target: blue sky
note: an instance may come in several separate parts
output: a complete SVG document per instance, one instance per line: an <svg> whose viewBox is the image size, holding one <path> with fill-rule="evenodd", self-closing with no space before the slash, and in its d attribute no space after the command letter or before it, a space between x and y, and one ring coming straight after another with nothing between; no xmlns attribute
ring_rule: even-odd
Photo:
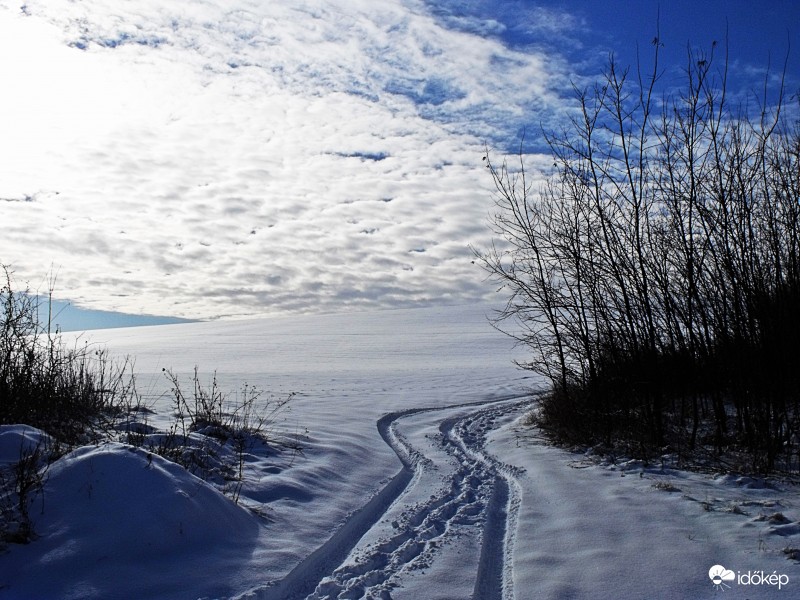
<svg viewBox="0 0 800 600"><path fill-rule="evenodd" d="M0 98L0 224L0 263L11 264L19 281L37 290L53 271L58 273L58 297L71 303L63 318L77 310L92 323L92 311L202 319L233 318L265 314L435 305L498 300L498 295L471 260L469 246L489 243L490 182L480 164L485 143L499 153L516 148L524 130L533 174L541 158L540 126L555 128L568 118L573 82L586 86L599 74L612 50L621 64L635 64L637 50L649 66L657 23L660 28L664 91L679 86L688 42L703 49L729 38L729 82L737 93L762 84L768 62L779 72L790 44L789 94L797 91L800 11L796 2L520 2L389 0L233 0L136 2L33 0L24 4L0 0L0 77L14 93Z"/></svg>
<svg viewBox="0 0 800 600"><path fill-rule="evenodd" d="M37 302L39 309L39 321L44 327L50 321L53 329L57 328L60 331L79 331L91 329L99 329L148 326L183 323L188 321L179 318L148 315L127 314L119 312L87 309L75 306L67 301L53 300L51 305L46 298L38 298Z"/></svg>
<svg viewBox="0 0 800 600"><path fill-rule="evenodd" d="M763 71L771 61L773 70L782 71L785 59L790 51L788 72L795 75L794 84L800 63L800 3L790 0L771 0L763 2L750 2L739 0L672 0L668 2L610 0L603 2L579 0L552 4L569 10L587 24L588 39L598 47L613 50L622 64L636 65L637 46L641 57L651 64L652 50L651 42L657 31L663 44L661 58L665 68L665 83L679 82L687 61L687 48L708 52L713 41L719 42L717 59L722 63L724 43L727 37L732 88L749 87L763 84Z"/></svg>

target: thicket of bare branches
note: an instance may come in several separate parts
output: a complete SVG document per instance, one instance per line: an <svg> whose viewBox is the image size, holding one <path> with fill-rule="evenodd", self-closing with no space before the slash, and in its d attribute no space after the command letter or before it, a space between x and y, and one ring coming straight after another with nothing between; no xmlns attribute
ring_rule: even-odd
<svg viewBox="0 0 800 600"><path fill-rule="evenodd" d="M719 458L738 453L750 470L800 469L800 182L800 127L781 83L775 93L751 94L749 105L726 96L726 61L717 67L713 46L709 54L688 53L685 82L680 93L657 95L658 43L651 77L620 70L612 58L601 82L589 89L575 89L577 115L566 130L545 135L554 161L554 174L540 190L527 180L521 153L517 168L485 158L496 189L497 211L491 222L497 240L492 248L475 251L485 270L511 294L497 324L532 349L531 361L524 366L548 377L553 391L542 406L542 424L565 442L623 444L644 455L667 451L686 458L707 450Z"/></svg>

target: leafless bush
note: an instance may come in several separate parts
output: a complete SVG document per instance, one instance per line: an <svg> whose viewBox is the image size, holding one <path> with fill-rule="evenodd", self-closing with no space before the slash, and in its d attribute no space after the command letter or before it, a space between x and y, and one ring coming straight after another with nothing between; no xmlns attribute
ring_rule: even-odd
<svg viewBox="0 0 800 600"><path fill-rule="evenodd" d="M49 322L41 323L39 317L41 299L27 291L15 291L11 271L4 266L5 278L0 291L0 424L24 423L39 428L69 446L95 441L104 437L111 422L135 391L133 378L127 361L113 362L105 350L84 345L65 346L58 331L52 331Z"/></svg>
<svg viewBox="0 0 800 600"><path fill-rule="evenodd" d="M59 332L51 329L50 318L40 320L40 309L51 307L28 290L16 291L10 268L2 267L5 277L0 290L0 425L24 424L42 431L53 443L48 447L22 445L18 458L0 467L0 542L27 542L34 536L28 511L31 501L42 491L49 463L77 446L112 440L140 446L181 465L193 474L216 484L237 503L246 477L245 464L248 454L258 446L287 449L296 452L302 449L295 439L281 434L278 425L281 413L287 409L293 395L280 399L264 397L260 390L246 384L233 400L220 389L215 373L209 386L203 386L195 368L191 393L185 393L176 374L165 371L171 386L175 419L168 429L160 432L139 420L139 415L148 412L137 391L131 361L112 362L106 350L85 345L69 348L64 345Z"/></svg>
<svg viewBox="0 0 800 600"><path fill-rule="evenodd" d="M244 467L247 455L258 446L278 448L298 452L303 449L297 440L281 434L278 424L282 415L288 408L294 394L278 399L264 396L261 390L246 383L233 400L220 386L215 373L207 385L203 385L197 368L194 369L190 393L185 392L178 375L169 370L163 370L171 385L174 420L166 432L135 437L135 441L157 454L179 464L197 476L215 483L237 503L245 477Z"/></svg>
<svg viewBox="0 0 800 600"><path fill-rule="evenodd" d="M543 422L563 438L610 444L622 440L646 453L671 447L691 455L700 445L713 446L718 456L733 446L747 451L751 470L763 471L798 463L800 414L800 215L800 126L788 117L783 82L768 97L766 84L756 107L730 102L726 90L727 59L717 69L716 42L708 53L688 52L684 91L664 98L657 95L659 41L655 40L654 68L649 77L621 69L612 58L601 82L588 89L575 88L576 112L569 129L544 134L553 156L553 174L542 188L533 189L520 151L518 167L494 163L487 149L485 160L496 189L497 211L491 222L497 243L475 253L485 270L511 294L495 324L531 349L531 360L522 365L546 376L554 388L542 411Z"/></svg>

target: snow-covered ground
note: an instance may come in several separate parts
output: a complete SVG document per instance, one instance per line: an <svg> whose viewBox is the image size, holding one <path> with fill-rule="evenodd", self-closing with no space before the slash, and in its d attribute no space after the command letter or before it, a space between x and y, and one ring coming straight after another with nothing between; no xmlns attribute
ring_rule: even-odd
<svg viewBox="0 0 800 600"><path fill-rule="evenodd" d="M233 391L243 382L261 387L277 399L295 391L291 412L282 415L281 428L302 438L304 452L255 452L249 457L239 506L176 465L120 443L79 449L53 464L33 514L38 539L26 546L10 546L0 557L0 598L239 598L243 600L291 598L499 599L554 598L800 598L800 570L786 548L800 548L800 495L792 484L730 475L687 473L568 452L546 445L536 430L523 424L537 380L511 364L524 355L487 324L485 307L462 306L163 326L87 333L83 338L136 358L139 390L150 400L167 386L161 368L188 374L195 365ZM22 440L37 433L20 427L0 430L0 459L12 459ZM169 419L169 402L154 400L150 424L159 427Z"/></svg>

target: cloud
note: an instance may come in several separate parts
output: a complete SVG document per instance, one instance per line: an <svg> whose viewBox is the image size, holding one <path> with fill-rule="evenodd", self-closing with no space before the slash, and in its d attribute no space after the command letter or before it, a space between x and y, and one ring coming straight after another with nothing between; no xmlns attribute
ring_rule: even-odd
<svg viewBox="0 0 800 600"><path fill-rule="evenodd" d="M34 282L52 267L58 271L58 292L85 307L196 318L240 316L279 311L331 310L352 305L409 306L483 299L492 292L471 260L468 246L487 240L486 216L491 207L490 183L479 162L484 142L504 144L524 125L560 111L565 64L553 50L547 53L503 32L510 25L479 14L433 13L431 5L415 2L330 1L117 3L110 0L89 0L79 3L32 0L21 13L17 5L0 1L0 46L2 79L17 92L0 98L0 125L9 133L0 139L0 157L9 174L0 184L1 212L0 262L13 264L18 274ZM540 17L523 35L553 35L558 23Z"/></svg>

